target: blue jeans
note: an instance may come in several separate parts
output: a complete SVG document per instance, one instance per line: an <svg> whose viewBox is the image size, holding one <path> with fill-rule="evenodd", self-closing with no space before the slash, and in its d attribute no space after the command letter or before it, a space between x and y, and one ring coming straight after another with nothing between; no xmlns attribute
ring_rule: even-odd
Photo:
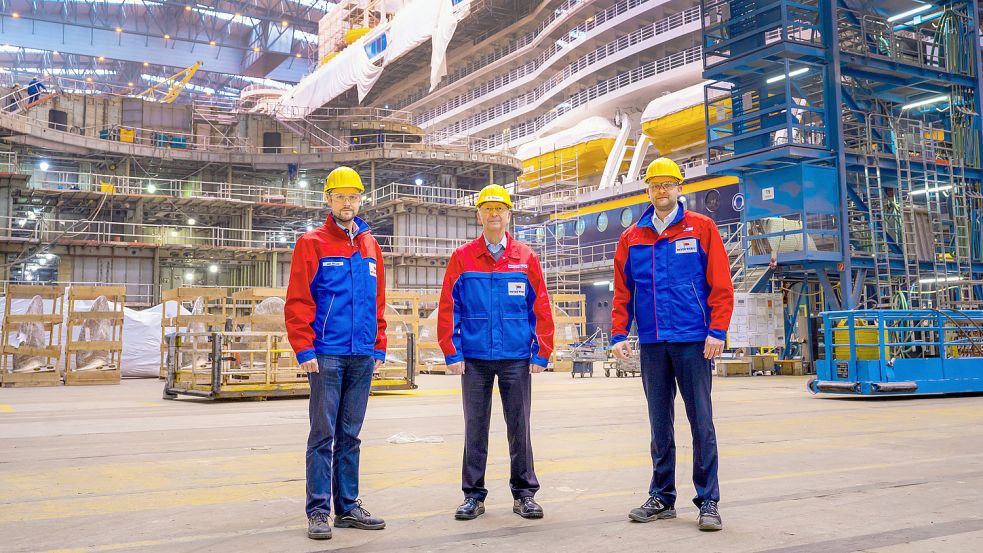
<svg viewBox="0 0 983 553"><path fill-rule="evenodd" d="M514 499L533 497L540 488L534 469L530 430L531 378L528 359L490 361L465 358L465 373L462 377L462 393L465 416L465 445L462 475L462 487L465 497L484 501L488 492L485 486L485 475L491 414L493 383L497 375L506 425L510 456L510 488Z"/></svg>
<svg viewBox="0 0 983 553"><path fill-rule="evenodd" d="M674 406L677 384L683 398L686 412L691 427L693 440L693 479L697 494L693 502L698 506L707 500L719 501L718 456L715 431L712 419L711 394L712 375L709 361L704 358L704 342L690 342L641 344L640 359L643 385L648 405L651 430L651 454L653 462L653 473L649 492L650 496L656 496L668 505L673 506L676 500L675 477Z"/></svg>
<svg viewBox="0 0 983 553"><path fill-rule="evenodd" d="M329 514L332 496L336 513L344 513L357 506L360 445L359 434L363 423L370 391L374 360L371 356L317 355L319 372L308 374L311 392L309 401L310 429L306 455L306 486L307 496L306 511L308 515L318 511Z"/></svg>

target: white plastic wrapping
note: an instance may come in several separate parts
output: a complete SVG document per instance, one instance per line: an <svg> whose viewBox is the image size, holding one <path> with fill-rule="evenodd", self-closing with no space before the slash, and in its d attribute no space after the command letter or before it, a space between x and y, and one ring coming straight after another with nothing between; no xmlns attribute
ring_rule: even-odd
<svg viewBox="0 0 983 553"><path fill-rule="evenodd" d="M24 322L19 325L16 335L12 337L17 348L22 346L40 348L47 347L48 332L44 329L44 324L39 322ZM47 358L36 356L14 354L12 372L33 372L47 363ZM44 305L41 296L34 296L27 307L25 314L38 315L43 314Z"/></svg>
<svg viewBox="0 0 983 553"><path fill-rule="evenodd" d="M381 75L382 67L374 64L370 61L364 47L366 39L370 34L360 38L342 51L331 61L320 66L312 73L306 76L294 87L284 94L277 109L277 118L284 120L301 119L353 87L357 88L360 103Z"/></svg>
<svg viewBox="0 0 983 553"><path fill-rule="evenodd" d="M105 319L90 319L84 321L80 327L78 341L82 342L105 341L112 341L112 321ZM106 368L110 362L110 352L106 350L97 350L87 351L83 350L76 353L75 370L80 371L100 370ZM105 296L100 296L91 302L88 312L112 312L113 308Z"/></svg>
<svg viewBox="0 0 983 553"><path fill-rule="evenodd" d="M450 0L443 0L439 2L436 24L432 36L431 74L430 78L431 84L430 91L435 90L441 79L447 74L446 55L447 48L452 39L457 27L458 19L453 12Z"/></svg>
<svg viewBox="0 0 983 553"><path fill-rule="evenodd" d="M273 332L286 332L286 328L284 316L285 306L285 299L277 297L270 297L263 300L256 305L253 315L278 315L280 323L259 322L254 325L251 331Z"/></svg>
<svg viewBox="0 0 983 553"><path fill-rule="evenodd" d="M387 45L380 65L373 64L364 48L368 41L378 39L381 33L373 31L355 41L332 59L320 66L284 95L277 110L277 117L282 120L301 119L353 87L357 87L359 103L364 99L380 77L384 67L428 40L432 40L431 73L431 91L446 74L446 51L456 30L457 22L469 13L469 3L458 4L456 11L450 0L410 0L402 5L385 28Z"/></svg>

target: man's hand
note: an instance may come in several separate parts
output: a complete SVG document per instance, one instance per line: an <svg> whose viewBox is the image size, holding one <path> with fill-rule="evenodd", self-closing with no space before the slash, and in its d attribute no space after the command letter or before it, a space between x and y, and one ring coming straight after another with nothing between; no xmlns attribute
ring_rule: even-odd
<svg viewBox="0 0 983 553"><path fill-rule="evenodd" d="M318 367L318 363L316 359L312 359L301 363L300 368L307 373L318 373L319 371Z"/></svg>
<svg viewBox="0 0 983 553"><path fill-rule="evenodd" d="M545 367L538 365L534 364L530 364L529 366L529 370L530 374L535 374L542 373L545 369Z"/></svg>
<svg viewBox="0 0 983 553"><path fill-rule="evenodd" d="M374 365L374 370L378 370L381 365L383 365L384 362L380 360L376 359Z"/></svg>
<svg viewBox="0 0 983 553"><path fill-rule="evenodd" d="M628 345L627 341L624 341L612 346L612 350L615 356L619 359L625 360L631 357L631 350Z"/></svg>
<svg viewBox="0 0 983 553"><path fill-rule="evenodd" d="M448 374L455 375L463 375L465 371L464 364L463 362L458 362L447 365L447 370Z"/></svg>
<svg viewBox="0 0 983 553"><path fill-rule="evenodd" d="M705 342L704 357L709 360L718 356L723 352L724 346L724 341L719 339L708 336Z"/></svg>

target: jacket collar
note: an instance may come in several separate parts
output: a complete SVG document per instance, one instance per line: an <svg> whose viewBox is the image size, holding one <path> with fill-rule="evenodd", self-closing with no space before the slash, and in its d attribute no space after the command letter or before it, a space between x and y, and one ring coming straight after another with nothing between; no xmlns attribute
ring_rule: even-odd
<svg viewBox="0 0 983 553"><path fill-rule="evenodd" d="M501 260L507 257L515 259L519 258L518 244L510 233L506 232L506 247L503 255L498 259ZM488 250L483 232L477 239L472 242L473 247L478 249L478 257L485 255L489 257L494 262L494 258Z"/></svg>
<svg viewBox="0 0 983 553"><path fill-rule="evenodd" d="M323 226L329 234L340 236L347 239L347 235L337 223L331 214L329 213ZM370 230L368 224L360 218L356 216L354 220L356 228L355 237Z"/></svg>
<svg viewBox="0 0 983 553"><path fill-rule="evenodd" d="M643 213L636 226L641 227L646 227L658 232L652 221L655 213L655 209L653 204L650 205ZM673 220L667 225L666 230L678 223L682 220L685 214L685 210L681 201L677 200L677 213Z"/></svg>

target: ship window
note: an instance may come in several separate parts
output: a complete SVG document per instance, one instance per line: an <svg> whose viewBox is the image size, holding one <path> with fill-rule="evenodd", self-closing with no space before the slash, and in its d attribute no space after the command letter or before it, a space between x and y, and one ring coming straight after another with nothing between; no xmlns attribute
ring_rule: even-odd
<svg viewBox="0 0 983 553"><path fill-rule="evenodd" d="M585 217L579 217L576 223L575 230L577 237L581 235L585 232L587 224Z"/></svg>
<svg viewBox="0 0 983 553"><path fill-rule="evenodd" d="M704 198L704 205L707 211L712 213L716 211L719 207L720 199L720 195L719 191L715 189L710 189L706 194Z"/></svg>
<svg viewBox="0 0 983 553"><path fill-rule="evenodd" d="M633 220L633 214L630 208L624 208L621 212L621 223L623 228L628 228L632 224Z"/></svg>
<svg viewBox="0 0 983 553"><path fill-rule="evenodd" d="M608 225L608 216L606 212L603 212L598 215L597 222L597 229L599 232L603 232L607 229Z"/></svg>
<svg viewBox="0 0 983 553"><path fill-rule="evenodd" d="M370 60L385 51L387 47L387 35L384 33L364 46Z"/></svg>

